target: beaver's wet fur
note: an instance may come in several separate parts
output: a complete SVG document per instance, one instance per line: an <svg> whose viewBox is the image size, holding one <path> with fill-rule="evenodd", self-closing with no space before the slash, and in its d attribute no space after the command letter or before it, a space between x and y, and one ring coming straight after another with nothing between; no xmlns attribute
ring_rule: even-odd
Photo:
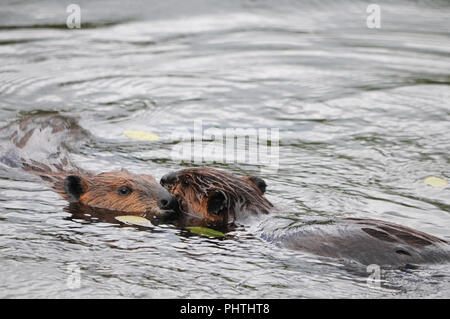
<svg viewBox="0 0 450 319"><path fill-rule="evenodd" d="M124 170L117 172L107 172L98 174L94 174L86 172L74 174L71 171L70 176L66 173L51 176L51 182L53 189L61 195L71 203L78 203L87 207L103 209L129 214L148 217L159 216L163 216L169 213L170 207L169 202L175 199L163 189L162 189L153 176L144 174L134 174ZM49 175L39 175L47 180Z"/></svg>
<svg viewBox="0 0 450 319"><path fill-rule="evenodd" d="M160 183L168 190L177 197L181 210L191 215L196 216L215 225L225 225L232 224L237 220L248 215L267 214L274 206L263 196L266 186L263 180L253 176L248 176L240 177L222 170L206 167L201 168L190 168L167 174L162 177Z"/></svg>
<svg viewBox="0 0 450 319"><path fill-rule="evenodd" d="M126 170L96 174L79 168L71 162L66 150L67 143L76 142L86 137L87 133L82 130L76 123L74 119L54 114L40 114L26 117L12 123L1 130L3 134L10 143L10 148L5 151L1 158L2 162L12 167L18 167L40 178L49 184L52 189L72 204L77 203L82 207L106 210L123 213L148 217L165 216L172 213L176 203L175 197L162 187L152 175L130 173Z"/></svg>
<svg viewBox="0 0 450 319"><path fill-rule="evenodd" d="M374 264L381 265L400 266L409 264L432 263L450 261L450 246L447 241L413 229L393 223L374 219L350 218L340 218L334 222L324 225L310 225L300 228L295 232L280 236L267 236L266 239L286 248L309 252L320 256L353 260L365 265ZM176 196L183 210L189 214L205 219L211 226L215 223L222 225L226 224L231 225L247 214L267 214L275 207L263 196L267 185L263 180L257 177L242 177L217 169L206 167L185 169L170 173L162 177L160 183Z"/></svg>
<svg viewBox="0 0 450 319"><path fill-rule="evenodd" d="M354 260L364 265L375 264L381 266L400 266L416 264L450 262L450 247L447 241L411 228L380 220L359 218L340 218L327 225L309 225L299 228L295 231L285 235L270 238L266 238L286 248L310 252L322 256L347 260Z"/></svg>

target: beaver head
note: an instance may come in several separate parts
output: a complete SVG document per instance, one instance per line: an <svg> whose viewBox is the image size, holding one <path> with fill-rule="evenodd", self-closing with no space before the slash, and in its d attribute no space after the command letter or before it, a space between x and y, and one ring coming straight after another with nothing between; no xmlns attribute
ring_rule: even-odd
<svg viewBox="0 0 450 319"><path fill-rule="evenodd" d="M88 207L143 216L166 216L173 213L178 206L175 196L171 194L158 183L153 176L142 174L133 174L125 170L117 172L111 172L101 173L96 175L83 173L66 176L63 181L63 187L64 191L59 193L72 203L77 203Z"/></svg>
<svg viewBox="0 0 450 319"><path fill-rule="evenodd" d="M266 189L266 183L260 178L252 176L240 177L224 171L207 167L195 168L185 169L167 174L162 177L160 183L169 191L176 196L183 211L218 224L224 224L233 223L238 217L250 214L268 213L273 206L263 195Z"/></svg>

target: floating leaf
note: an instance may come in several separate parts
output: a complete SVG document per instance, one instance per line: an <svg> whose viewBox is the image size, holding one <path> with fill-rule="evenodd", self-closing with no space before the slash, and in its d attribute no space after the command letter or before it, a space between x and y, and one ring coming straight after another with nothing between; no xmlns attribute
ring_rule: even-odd
<svg viewBox="0 0 450 319"><path fill-rule="evenodd" d="M204 227L186 227L191 233L204 236L211 237L221 238L225 237L225 234L219 231L216 231L216 230Z"/></svg>
<svg viewBox="0 0 450 319"><path fill-rule="evenodd" d="M160 139L160 137L156 134L144 131L134 130L126 130L124 133L127 137L138 140L145 141L156 141Z"/></svg>
<svg viewBox="0 0 450 319"><path fill-rule="evenodd" d="M147 219L142 217L129 215L125 215L127 216L119 216L115 217L115 219L124 223L142 226L150 226L151 224L151 222Z"/></svg>
<svg viewBox="0 0 450 319"><path fill-rule="evenodd" d="M447 181L441 178L433 176L431 176L424 179L424 181L425 184L435 187L443 187L447 185L448 183Z"/></svg>

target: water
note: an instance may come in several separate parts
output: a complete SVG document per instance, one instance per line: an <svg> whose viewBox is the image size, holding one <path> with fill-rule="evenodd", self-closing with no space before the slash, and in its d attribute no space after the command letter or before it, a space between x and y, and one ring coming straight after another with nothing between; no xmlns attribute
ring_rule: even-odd
<svg viewBox="0 0 450 319"><path fill-rule="evenodd" d="M377 218L400 223L450 240L450 188L431 188L421 181L429 175L450 179L450 71L450 5L448 1L381 1L381 29L368 29L366 23L368 1L221 1L161 2L81 1L81 29L66 29L66 3L57 1L3 1L0 7L0 124L4 125L24 113L53 110L64 116L75 116L81 126L91 133L91 138L69 152L79 166L96 172L124 168L158 177L184 166L170 157L172 146L182 142L171 133L180 128L192 130L194 120L201 120L204 128L278 128L280 132L279 170L261 170L260 165L207 163L240 174L253 174L263 177L269 186L267 197L281 209L269 218L231 233L233 238L222 240L186 235L185 231L166 224L143 230L97 220L78 219L65 211L66 202L39 181L16 170L0 166L0 297L213 297L259 298L400 297L450 297L449 271L447 265L424 266L410 270L382 270L382 288L372 288L366 284L367 273L351 271L337 262L279 248L259 238L260 231L288 232L304 222L345 216ZM158 142L139 142L125 137L124 130L147 130L162 137ZM81 282L76 280L78 266Z"/></svg>

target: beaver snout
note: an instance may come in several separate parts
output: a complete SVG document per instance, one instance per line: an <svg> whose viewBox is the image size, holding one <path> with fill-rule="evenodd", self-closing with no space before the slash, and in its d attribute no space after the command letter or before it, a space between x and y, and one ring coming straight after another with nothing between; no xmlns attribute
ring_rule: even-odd
<svg viewBox="0 0 450 319"><path fill-rule="evenodd" d="M175 196L166 191L160 193L158 201L158 207L163 210L168 211L176 211L178 207L178 202Z"/></svg>

